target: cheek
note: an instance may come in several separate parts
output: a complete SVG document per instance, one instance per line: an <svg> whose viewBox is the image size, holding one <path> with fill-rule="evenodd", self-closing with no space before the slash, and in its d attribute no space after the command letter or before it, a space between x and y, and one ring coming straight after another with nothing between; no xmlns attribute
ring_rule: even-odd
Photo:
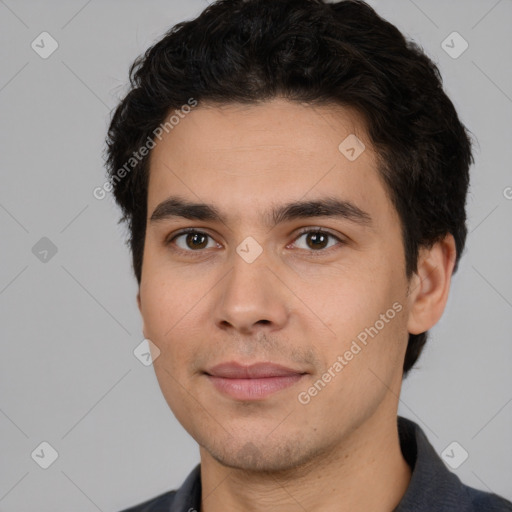
<svg viewBox="0 0 512 512"><path fill-rule="evenodd" d="M192 320L191 311L194 301L189 297L181 297L176 291L176 286L170 286L161 280L153 280L147 279L141 287L141 311L143 319L145 336L151 340L158 348L160 352L153 365L159 385L168 404L180 421L185 422L193 404L191 400L190 377L189 373L197 348L194 340L201 339L193 326L197 324Z"/></svg>
<svg viewBox="0 0 512 512"><path fill-rule="evenodd" d="M187 313L191 308L188 304L190 298L181 296L176 291L176 283L172 286L167 284L164 280L146 279L141 285L141 311L144 327L144 334L160 349L160 355L158 361L160 365L165 365L165 368L173 372L176 362L185 355L188 339L183 339L184 334L183 327L187 317Z"/></svg>
<svg viewBox="0 0 512 512"><path fill-rule="evenodd" d="M151 282L145 281L140 293L142 306L141 313L143 318L145 329L149 337L154 336L155 340L163 341L166 332L172 328L172 319L169 312L176 311L176 297L164 287Z"/></svg>
<svg viewBox="0 0 512 512"><path fill-rule="evenodd" d="M199 299L195 295L199 295L198 288L191 282L183 278L183 274L179 268L173 268L166 257L164 251L155 247L156 243L151 241L146 244L146 251L144 257L142 280L140 288L141 312L147 334L151 333L154 337L164 343Z"/></svg>
<svg viewBox="0 0 512 512"><path fill-rule="evenodd" d="M321 355L321 359L324 366L302 390L302 399L308 399L312 402L306 406L317 427L332 430L334 437L339 427L339 418L350 418L354 421L359 421L377 408L382 401L392 399L400 392L396 388L402 369L404 352L407 342L405 312L401 301L390 302L385 294L379 295L375 292L371 299L363 301L354 300L345 303L345 309L335 309L330 312L331 318L330 326L338 333L336 338L314 338L315 348Z"/></svg>
<svg viewBox="0 0 512 512"><path fill-rule="evenodd" d="M293 288L296 293L324 324L329 326L336 334L340 340L352 337L376 322L380 314L391 308L395 301L399 301L403 293L398 277L397 273L391 266L385 269L378 263L371 265L369 261L363 266L362 261L359 266L353 265L340 266L331 268L328 272L304 273L293 284Z"/></svg>
<svg viewBox="0 0 512 512"><path fill-rule="evenodd" d="M334 268L327 275L305 276L296 283L297 296L301 296L324 326L328 326L327 336L318 336L318 331L312 330L308 334L326 369L332 366L340 355L347 362L342 371L351 383L368 377L369 369L386 374L401 366L401 360L407 341L405 292L406 282L400 267L393 264L392 258L380 258L373 261L367 260L358 267ZM308 326L313 329L313 323Z"/></svg>

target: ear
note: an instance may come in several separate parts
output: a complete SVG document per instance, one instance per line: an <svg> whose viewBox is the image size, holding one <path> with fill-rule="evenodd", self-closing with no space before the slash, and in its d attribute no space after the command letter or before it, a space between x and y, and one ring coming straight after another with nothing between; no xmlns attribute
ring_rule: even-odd
<svg viewBox="0 0 512 512"><path fill-rule="evenodd" d="M441 317L446 305L456 256L456 250L454 238L451 234L447 234L444 239L436 243L430 248L420 248L417 271L411 279L409 285L409 307L408 332L412 334L419 334L428 330L436 324Z"/></svg>
<svg viewBox="0 0 512 512"><path fill-rule="evenodd" d="M141 314L143 326L142 330L143 332L144 338L147 338L145 331L144 319L142 315L141 299L140 294L140 287L139 290L137 294L137 302L138 308Z"/></svg>

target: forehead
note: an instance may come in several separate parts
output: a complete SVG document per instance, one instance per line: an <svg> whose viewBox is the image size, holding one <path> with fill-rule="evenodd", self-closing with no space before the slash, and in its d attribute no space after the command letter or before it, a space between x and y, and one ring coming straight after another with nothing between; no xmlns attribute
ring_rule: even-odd
<svg viewBox="0 0 512 512"><path fill-rule="evenodd" d="M150 171L148 205L149 216L159 203L171 195L178 195L194 201L213 204L232 217L249 216L265 210L264 206L334 195L357 204L380 203L386 208L387 197L377 170L377 159L366 133L362 119L354 110L338 106L312 106L277 99L257 105L200 105L182 118L178 124L158 141L150 156Z"/></svg>

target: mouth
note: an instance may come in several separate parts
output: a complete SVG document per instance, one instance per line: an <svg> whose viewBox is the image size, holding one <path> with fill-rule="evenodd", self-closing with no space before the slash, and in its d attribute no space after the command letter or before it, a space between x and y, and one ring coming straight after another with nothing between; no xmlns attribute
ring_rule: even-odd
<svg viewBox="0 0 512 512"><path fill-rule="evenodd" d="M265 362L257 363L250 365L244 365L234 362L230 362L217 365L207 370L205 374L217 391L232 398L245 401L262 400L273 394L292 386L301 380L308 373L303 371Z"/></svg>

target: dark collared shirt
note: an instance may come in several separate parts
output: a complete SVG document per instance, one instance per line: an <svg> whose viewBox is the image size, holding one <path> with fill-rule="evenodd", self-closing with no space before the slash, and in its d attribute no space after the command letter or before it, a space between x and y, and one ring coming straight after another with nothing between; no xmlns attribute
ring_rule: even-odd
<svg viewBox="0 0 512 512"><path fill-rule="evenodd" d="M459 478L448 470L418 425L407 419L398 416L398 427L401 449L404 457L412 469L412 476L406 492L399 504L393 512L512 512L512 504L497 495L480 491L462 484ZM200 465L197 465L177 491L170 491L122 512L200 512L201 494Z"/></svg>

